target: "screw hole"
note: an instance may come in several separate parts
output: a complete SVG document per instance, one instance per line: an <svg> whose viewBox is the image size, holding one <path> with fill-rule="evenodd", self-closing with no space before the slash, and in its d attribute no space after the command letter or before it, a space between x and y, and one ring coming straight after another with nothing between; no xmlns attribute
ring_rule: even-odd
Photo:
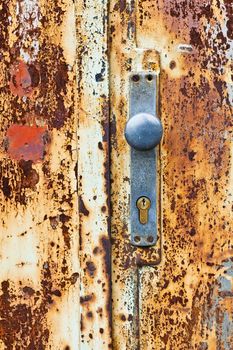
<svg viewBox="0 0 233 350"><path fill-rule="evenodd" d="M135 236L134 239L135 242L138 243L140 242L141 238L139 236Z"/></svg>
<svg viewBox="0 0 233 350"><path fill-rule="evenodd" d="M133 75L132 78L132 79L134 82L138 82L140 80L140 76L136 74L137 75Z"/></svg>
<svg viewBox="0 0 233 350"><path fill-rule="evenodd" d="M148 76L147 74L147 79L148 81L152 81L153 79L153 77L150 73Z"/></svg>
<svg viewBox="0 0 233 350"><path fill-rule="evenodd" d="M153 236L148 236L147 239L148 242L151 243L155 240L154 239Z"/></svg>

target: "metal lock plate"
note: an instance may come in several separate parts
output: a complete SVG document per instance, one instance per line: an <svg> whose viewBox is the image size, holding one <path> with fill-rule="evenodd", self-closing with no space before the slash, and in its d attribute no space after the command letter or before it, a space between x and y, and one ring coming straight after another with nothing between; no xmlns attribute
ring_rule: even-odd
<svg viewBox="0 0 233 350"><path fill-rule="evenodd" d="M157 147L149 150L145 150L150 141L147 133L147 138L142 140L139 138L145 138L142 130L138 138L141 144L144 144L144 150L140 150L131 145L131 188L130 211L131 241L132 244L138 246L151 246L156 244L157 240L157 193L156 188L157 158ZM129 123L131 118L134 118L141 113L154 116L158 121L156 104L157 98L157 75L153 73L144 73L135 73L130 76L130 100Z"/></svg>

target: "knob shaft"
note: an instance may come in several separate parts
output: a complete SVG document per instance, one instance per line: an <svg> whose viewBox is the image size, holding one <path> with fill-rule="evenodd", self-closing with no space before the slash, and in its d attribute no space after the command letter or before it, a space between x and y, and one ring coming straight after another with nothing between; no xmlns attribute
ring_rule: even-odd
<svg viewBox="0 0 233 350"><path fill-rule="evenodd" d="M152 149L156 147L160 143L163 133L163 128L161 122L159 118L151 114L145 113L139 113L130 118L127 123L125 129L125 136L127 141L130 146L137 150L142 151L147 151Z"/></svg>

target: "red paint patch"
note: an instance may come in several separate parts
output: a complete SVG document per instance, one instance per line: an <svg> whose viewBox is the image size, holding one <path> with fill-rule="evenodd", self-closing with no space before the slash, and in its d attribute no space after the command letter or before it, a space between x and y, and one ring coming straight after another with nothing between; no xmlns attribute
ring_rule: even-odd
<svg viewBox="0 0 233 350"><path fill-rule="evenodd" d="M21 97L25 96L30 97L32 94L33 90L39 83L40 78L39 73L39 72L35 66L31 65L27 66L23 61L18 61L13 67L11 71L11 79L9 85L10 85L10 89L13 94Z"/></svg>
<svg viewBox="0 0 233 350"><path fill-rule="evenodd" d="M25 161L30 160L34 162L43 159L45 152L45 147L48 142L48 138L47 127L43 127L20 125L15 124L10 126L7 132L7 152L13 159L18 160L24 159Z"/></svg>

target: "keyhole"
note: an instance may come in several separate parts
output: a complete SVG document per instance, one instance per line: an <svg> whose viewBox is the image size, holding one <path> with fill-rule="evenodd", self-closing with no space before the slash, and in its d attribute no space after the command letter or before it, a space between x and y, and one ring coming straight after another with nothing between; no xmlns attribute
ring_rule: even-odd
<svg viewBox="0 0 233 350"><path fill-rule="evenodd" d="M137 201L137 207L139 210L139 220L142 225L147 224L148 220L148 215L149 209L151 205L151 204L150 200L146 197L140 197Z"/></svg>

